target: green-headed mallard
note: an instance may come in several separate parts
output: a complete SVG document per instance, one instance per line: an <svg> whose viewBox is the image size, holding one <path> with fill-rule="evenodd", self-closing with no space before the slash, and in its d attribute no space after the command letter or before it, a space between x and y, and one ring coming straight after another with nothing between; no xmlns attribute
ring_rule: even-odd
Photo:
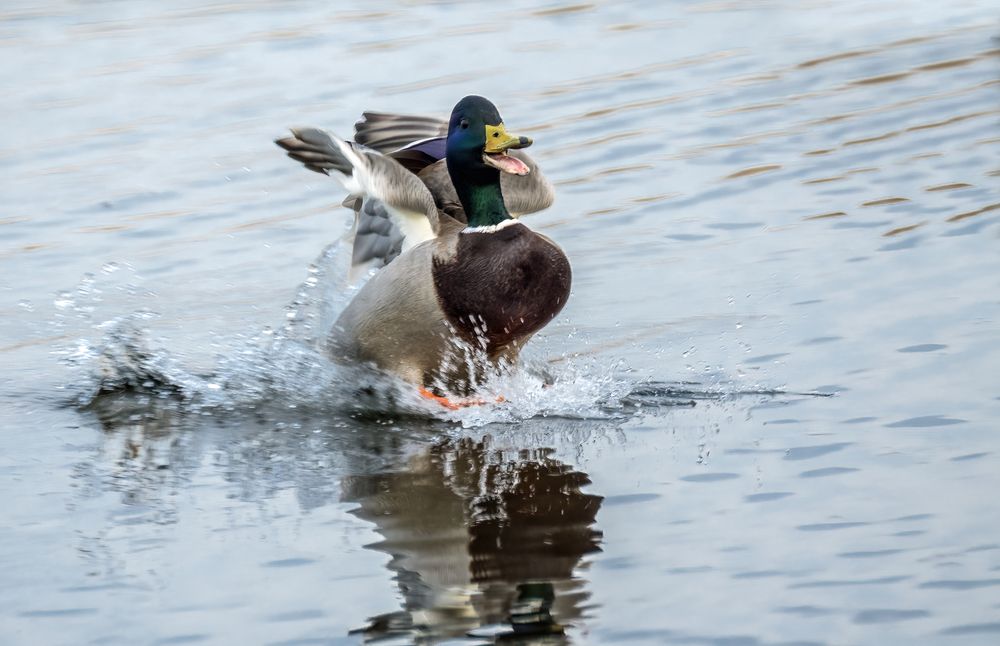
<svg viewBox="0 0 1000 646"><path fill-rule="evenodd" d="M426 396L432 391L468 394L485 370L516 358L523 344L557 315L569 298L571 267L561 248L512 217L544 208L552 202L552 187L535 171L536 165L519 150L531 145L531 139L509 135L495 106L483 97L467 96L456 105L447 124L431 118L368 113L356 126L356 142L345 141L315 128L292 129L292 136L276 141L293 158L318 172L337 171L350 194L344 203L355 211L354 265L383 264L340 315L331 334L331 351L339 358L366 361L417 385Z"/></svg>

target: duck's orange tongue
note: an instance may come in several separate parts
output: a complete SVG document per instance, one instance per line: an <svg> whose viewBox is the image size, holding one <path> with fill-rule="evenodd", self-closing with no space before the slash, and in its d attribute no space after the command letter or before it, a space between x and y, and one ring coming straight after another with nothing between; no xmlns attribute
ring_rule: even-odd
<svg viewBox="0 0 1000 646"><path fill-rule="evenodd" d="M528 166L519 159L510 155L503 153L485 153L492 165L504 172L521 176L529 174L530 170Z"/></svg>

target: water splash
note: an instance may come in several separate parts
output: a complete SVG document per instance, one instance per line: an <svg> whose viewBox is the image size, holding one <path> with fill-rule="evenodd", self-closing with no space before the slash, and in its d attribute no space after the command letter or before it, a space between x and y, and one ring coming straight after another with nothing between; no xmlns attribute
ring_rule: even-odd
<svg viewBox="0 0 1000 646"><path fill-rule="evenodd" d="M54 326L75 340L59 347L55 354L74 371L72 392L75 403L84 407L107 393L131 391L174 402L192 412L221 410L252 410L264 405L357 415L412 415L449 421L468 428L497 423L512 423L536 417L607 419L635 415L637 411L692 404L699 399L716 399L735 394L778 394L768 390L739 391L715 379L714 385L639 381L623 363L594 357L562 356L555 362L546 359L538 344L529 345L518 364L486 376L475 388L482 403L451 411L420 396L410 384L362 366L349 366L333 362L326 351L326 336L337 317L368 276L355 281L349 269L349 250L342 240L328 246L308 268L307 276L285 308L282 325L248 334L235 333L212 339L217 351L213 369L203 372L187 365L166 340L153 337L150 325L161 316L149 308L97 322L100 305L109 292L120 292L132 299L155 299L155 294L143 287L143 280L130 266L108 263L99 275L87 274L75 289L60 293L54 302L57 314Z"/></svg>

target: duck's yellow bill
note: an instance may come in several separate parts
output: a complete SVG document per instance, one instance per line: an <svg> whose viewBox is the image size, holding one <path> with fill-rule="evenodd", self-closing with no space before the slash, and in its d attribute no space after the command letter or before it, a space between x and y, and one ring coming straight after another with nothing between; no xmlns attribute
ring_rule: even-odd
<svg viewBox="0 0 1000 646"><path fill-rule="evenodd" d="M532 144L532 140L527 137L513 135L507 132L503 123L497 125L485 125L486 137L485 152L492 154L504 152L510 149L516 149L528 147Z"/></svg>

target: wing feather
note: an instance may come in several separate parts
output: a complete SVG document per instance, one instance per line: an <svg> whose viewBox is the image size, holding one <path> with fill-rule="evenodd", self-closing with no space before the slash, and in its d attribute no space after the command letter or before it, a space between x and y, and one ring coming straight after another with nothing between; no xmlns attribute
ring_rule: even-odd
<svg viewBox="0 0 1000 646"><path fill-rule="evenodd" d="M357 143L344 140L318 128L298 128L291 131L293 135L276 141L288 154L311 170L329 175L332 169L350 194L343 204L356 211L354 262L358 264L377 258L387 263L400 253L426 240L436 237L439 227L438 211L431 193L419 178L393 159Z"/></svg>
<svg viewBox="0 0 1000 646"><path fill-rule="evenodd" d="M386 154L420 140L446 136L448 126L446 121L437 118L415 115L403 115L368 111L363 113L362 117L355 125L355 141Z"/></svg>

